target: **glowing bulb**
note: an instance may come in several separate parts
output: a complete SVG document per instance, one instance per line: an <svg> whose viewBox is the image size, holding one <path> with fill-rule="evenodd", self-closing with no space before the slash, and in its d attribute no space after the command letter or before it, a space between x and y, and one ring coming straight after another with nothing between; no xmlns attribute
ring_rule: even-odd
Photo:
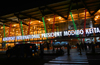
<svg viewBox="0 0 100 65"><path fill-rule="evenodd" d="M50 21L50 19L47 20Z"/></svg>
<svg viewBox="0 0 100 65"><path fill-rule="evenodd" d="M97 20L96 18L95 20Z"/></svg>
<svg viewBox="0 0 100 65"><path fill-rule="evenodd" d="M40 21L39 22L40 24Z"/></svg>
<svg viewBox="0 0 100 65"><path fill-rule="evenodd" d="M100 10L99 11L100 13Z"/></svg>
<svg viewBox="0 0 100 65"><path fill-rule="evenodd" d="M0 28L3 29L3 27Z"/></svg>
<svg viewBox="0 0 100 65"><path fill-rule="evenodd" d="M61 17L58 18L61 19Z"/></svg>
<svg viewBox="0 0 100 65"><path fill-rule="evenodd" d="M98 17L99 16L95 17L98 18Z"/></svg>
<svg viewBox="0 0 100 65"><path fill-rule="evenodd" d="M16 27L16 25L13 26Z"/></svg>

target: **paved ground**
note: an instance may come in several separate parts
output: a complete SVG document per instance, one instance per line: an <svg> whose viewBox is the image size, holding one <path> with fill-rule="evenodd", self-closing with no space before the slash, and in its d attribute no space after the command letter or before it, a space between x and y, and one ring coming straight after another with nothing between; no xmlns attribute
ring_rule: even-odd
<svg viewBox="0 0 100 65"><path fill-rule="evenodd" d="M60 56L56 58L51 60L47 63L43 64L46 65L89 65L89 63L85 52L82 52L82 55L78 55L81 53L77 52L77 50L75 49L71 49L70 51L70 55L68 56L66 52L63 56Z"/></svg>
<svg viewBox="0 0 100 65"><path fill-rule="evenodd" d="M75 49L71 49L69 57L67 54L67 49L64 50L65 54L61 56L57 55L55 55L53 54L57 52L56 51L52 52L52 50L47 51L46 49L44 52L45 54L43 59L39 58L41 57L27 58L18 58L12 57L11 59L7 59L6 54L5 56L5 51L0 51L0 65L8 65L6 64L11 65L98 65L98 64L100 61L100 55L99 54L97 55L86 55L86 52L85 51L82 51L82 55L79 55L79 52ZM100 52L100 48L96 48L96 52ZM87 52L92 52L90 51L92 50L88 51Z"/></svg>

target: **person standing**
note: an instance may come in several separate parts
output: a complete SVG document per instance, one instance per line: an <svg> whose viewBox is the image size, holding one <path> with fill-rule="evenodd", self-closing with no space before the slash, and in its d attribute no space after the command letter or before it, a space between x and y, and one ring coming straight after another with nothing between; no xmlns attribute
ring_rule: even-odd
<svg viewBox="0 0 100 65"><path fill-rule="evenodd" d="M79 51L79 43L76 44L77 48L77 51Z"/></svg>
<svg viewBox="0 0 100 65"><path fill-rule="evenodd" d="M40 43L40 55L43 60L43 58L44 54L43 56L44 52L44 49L43 44Z"/></svg>
<svg viewBox="0 0 100 65"><path fill-rule="evenodd" d="M47 41L47 48L48 52L50 48L49 46L49 43Z"/></svg>

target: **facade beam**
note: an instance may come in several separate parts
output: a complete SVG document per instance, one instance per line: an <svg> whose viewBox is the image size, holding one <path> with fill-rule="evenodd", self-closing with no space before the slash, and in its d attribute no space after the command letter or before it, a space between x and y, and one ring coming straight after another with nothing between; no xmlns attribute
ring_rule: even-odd
<svg viewBox="0 0 100 65"><path fill-rule="evenodd" d="M20 13L16 14L15 12L15 15L21 15L25 16L25 18L32 18L36 20L43 21L35 17L30 16L32 15L27 15L23 13L18 12Z"/></svg>
<svg viewBox="0 0 100 65"><path fill-rule="evenodd" d="M19 23L18 21L12 21L12 19L0 18L0 19L5 20L7 20L2 22L5 23L8 21ZM23 24L28 26L28 24L24 23Z"/></svg>
<svg viewBox="0 0 100 65"><path fill-rule="evenodd" d="M92 15L88 7L87 6L87 5L84 0L81 0L81 1L83 4L85 8L85 10L86 8L91 16L92 16Z"/></svg>
<svg viewBox="0 0 100 65"><path fill-rule="evenodd" d="M59 15L60 16L66 20L68 19L54 10L47 6L45 6L46 8L55 14Z"/></svg>
<svg viewBox="0 0 100 65"><path fill-rule="evenodd" d="M67 20L69 16L69 12L71 11L72 4L72 0L71 0L68 8L69 8L68 11L67 16Z"/></svg>
<svg viewBox="0 0 100 65"><path fill-rule="evenodd" d="M92 13L92 16L94 16L94 15L100 8L100 3L96 10Z"/></svg>

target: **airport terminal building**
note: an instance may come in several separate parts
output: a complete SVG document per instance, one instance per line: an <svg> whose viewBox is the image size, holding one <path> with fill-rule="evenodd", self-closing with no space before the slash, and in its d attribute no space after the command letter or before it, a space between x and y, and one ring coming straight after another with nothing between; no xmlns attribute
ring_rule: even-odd
<svg viewBox="0 0 100 65"><path fill-rule="evenodd" d="M3 47L7 48L7 46L11 46L12 47L17 44L24 44L26 43L40 45L38 44L43 43L48 42L52 44L54 42L67 42L71 44L71 45L75 45L78 42L84 42L88 43L95 42L93 43L100 42L100 1L98 0L83 0L75 2L74 0L69 0L63 1L63 0L60 2L53 3L43 6L45 5L37 7L21 11L16 12L12 12L12 13L6 15L2 15L0 18L0 48L4 48Z"/></svg>

